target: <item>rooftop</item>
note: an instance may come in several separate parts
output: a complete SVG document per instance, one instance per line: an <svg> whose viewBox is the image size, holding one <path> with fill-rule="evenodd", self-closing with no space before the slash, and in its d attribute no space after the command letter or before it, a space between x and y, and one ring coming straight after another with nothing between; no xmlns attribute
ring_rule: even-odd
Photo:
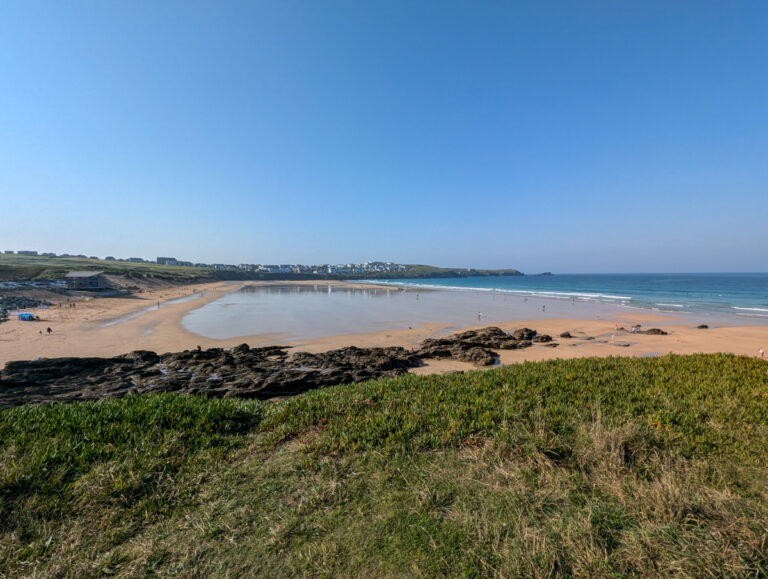
<svg viewBox="0 0 768 579"><path fill-rule="evenodd" d="M75 271L67 273L64 277L68 278L91 277L103 274L103 271L93 271L85 270L83 271Z"/></svg>

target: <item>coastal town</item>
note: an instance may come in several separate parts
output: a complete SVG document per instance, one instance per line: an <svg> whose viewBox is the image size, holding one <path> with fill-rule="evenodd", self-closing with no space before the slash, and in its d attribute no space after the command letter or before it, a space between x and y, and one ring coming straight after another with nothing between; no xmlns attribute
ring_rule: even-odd
<svg viewBox="0 0 768 579"><path fill-rule="evenodd" d="M404 272L408 270L408 265L394 263L390 261L371 261L363 263L305 265L301 264L240 264L206 263L181 260L171 257L157 257L154 261L138 257L118 258L111 256L107 256L102 260L110 262L119 262L153 264L183 267L192 267L225 271L234 271L272 273L317 274L338 274L391 273ZM84 254L58 254L51 252L40 252L33 250L5 250L2 254L34 257L35 256L54 258L74 258L100 260L98 256L88 256Z"/></svg>

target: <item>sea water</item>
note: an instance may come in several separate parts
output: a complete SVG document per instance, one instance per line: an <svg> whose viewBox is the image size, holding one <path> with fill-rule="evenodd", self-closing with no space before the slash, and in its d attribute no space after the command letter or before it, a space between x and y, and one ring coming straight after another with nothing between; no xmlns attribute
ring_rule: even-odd
<svg viewBox="0 0 768 579"><path fill-rule="evenodd" d="M756 319L765 318L768 322L768 273L746 273L712 274L703 273L699 274L574 274L527 276L446 278L386 280L382 283L418 288L466 291L485 291L561 300L588 301L665 312L684 312L731 315Z"/></svg>
<svg viewBox="0 0 768 579"><path fill-rule="evenodd" d="M311 339L326 336L414 328L434 324L447 332L473 325L561 318L605 320L610 324L624 323L645 312L673 313L669 323L723 325L768 324L768 274L716 274L646 275L566 275L370 281L371 287L348 287L320 282L302 285L286 284L246 286L188 313L182 323L187 330L202 336L221 339L262 335L265 343Z"/></svg>

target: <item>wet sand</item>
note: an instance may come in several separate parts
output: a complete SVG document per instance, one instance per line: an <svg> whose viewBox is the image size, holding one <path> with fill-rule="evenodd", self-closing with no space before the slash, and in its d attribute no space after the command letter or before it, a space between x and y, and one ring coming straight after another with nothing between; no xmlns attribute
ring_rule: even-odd
<svg viewBox="0 0 768 579"><path fill-rule="evenodd" d="M127 298L76 299L76 308L57 306L31 311L42 319L37 322L10 321L0 324L0 366L11 360L30 360L38 357L87 356L113 356L139 349L151 350L161 353L201 347L227 347L245 343L253 346L270 343L287 343L303 350L318 352L351 345L362 347L381 346L415 347L424 338L463 329L496 325L505 330L527 327L552 335L560 345L554 348L539 344L527 349L500 352L500 363L508 364L531 360L596 356L637 356L722 352L755 356L761 347L768 349L768 325L721 325L707 329L695 329L702 320L641 310L620 309L598 304L572 304L568 301L537 299L525 300L486 295L456 295L462 292L420 292L418 302L414 292L402 292L384 299L403 300L407 312L427 311L429 302L437 303L435 317L447 312L442 320L411 322L405 319L391 320L387 328L375 332L361 320L363 332L318 335L299 340L291 329L302 323L302 319L286 320L287 331L272 330L251 335L226 338L203 337L186 329L182 321L188 314L246 285L273 286L318 286L318 281L287 284L283 282L222 282L143 293ZM471 369L471 364L448 361L438 361L413 371L417 373L441 372ZM626 327L639 323L644 328L657 327L669 332L665 337L615 331L615 324ZM372 289L369 285L321 282L325 289ZM366 308L377 308L386 301L368 299ZM559 334L565 330L574 335L574 339L559 339ZM322 324L324 318L320 314L311 324ZM273 320L279 324L281 314L278 310ZM48 326L54 331L50 336L45 333Z"/></svg>

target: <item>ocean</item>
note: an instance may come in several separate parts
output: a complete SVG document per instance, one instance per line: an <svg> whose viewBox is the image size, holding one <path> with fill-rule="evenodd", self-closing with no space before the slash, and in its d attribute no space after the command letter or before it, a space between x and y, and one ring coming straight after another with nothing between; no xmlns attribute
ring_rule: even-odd
<svg viewBox="0 0 768 579"><path fill-rule="evenodd" d="M643 312L654 311L674 314L667 323L693 325L768 325L768 274L612 274L568 275L431 279L369 280L370 287L357 285L348 287L321 281L305 284L248 285L188 313L181 322L187 330L202 336L221 339L262 334L266 343L317 338L325 336L415 328L435 324L448 331L478 324L491 324L518 320L563 319L601 319L624 324Z"/></svg>
<svg viewBox="0 0 768 579"><path fill-rule="evenodd" d="M372 280L371 283L430 289L476 291L583 302L594 302L664 312L683 312L732 315L755 320L764 318L768 324L768 273L702 273L698 274L573 274L529 276L450 278Z"/></svg>

